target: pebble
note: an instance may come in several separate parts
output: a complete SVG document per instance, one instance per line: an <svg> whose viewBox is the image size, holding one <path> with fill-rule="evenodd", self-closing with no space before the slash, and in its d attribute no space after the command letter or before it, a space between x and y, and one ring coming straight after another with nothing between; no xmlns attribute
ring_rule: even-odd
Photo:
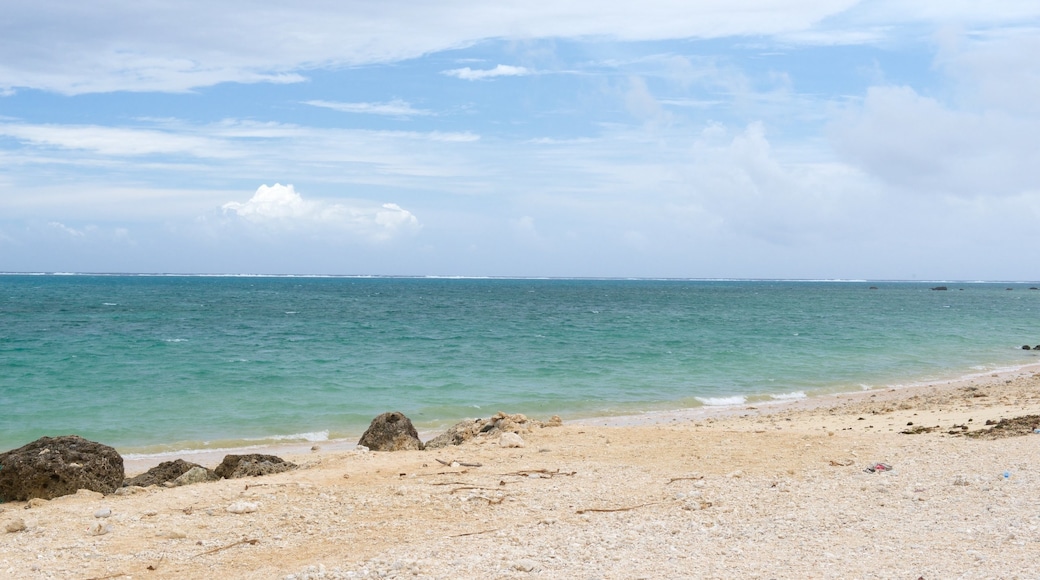
<svg viewBox="0 0 1040 580"><path fill-rule="evenodd" d="M97 536L105 535L111 533L113 529L111 524L103 524L99 522L92 526L89 531L90 535Z"/></svg>
<svg viewBox="0 0 1040 580"><path fill-rule="evenodd" d="M14 533L24 531L27 527L23 519L19 518L15 518L5 523L5 531L8 533Z"/></svg>
<svg viewBox="0 0 1040 580"><path fill-rule="evenodd" d="M235 514L255 513L259 508L259 504L253 502L241 501L233 503L226 508L227 512Z"/></svg>
<svg viewBox="0 0 1040 580"><path fill-rule="evenodd" d="M499 445L504 448L523 448L526 444L519 434L511 432L505 432L500 436Z"/></svg>
<svg viewBox="0 0 1040 580"><path fill-rule="evenodd" d="M95 518L106 518L111 517L112 513L111 509L107 507L104 507L97 510L93 514Z"/></svg>

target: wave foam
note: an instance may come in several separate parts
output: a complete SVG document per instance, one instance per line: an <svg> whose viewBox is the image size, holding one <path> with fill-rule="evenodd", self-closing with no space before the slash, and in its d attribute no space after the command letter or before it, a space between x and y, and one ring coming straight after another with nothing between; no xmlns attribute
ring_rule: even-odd
<svg viewBox="0 0 1040 580"><path fill-rule="evenodd" d="M778 394L773 394L769 395L772 399L785 401L788 400L796 400L806 398L808 397L804 391L796 391L794 392Z"/></svg>
<svg viewBox="0 0 1040 580"><path fill-rule="evenodd" d="M695 398L706 406L727 406L740 405L746 403L746 397L742 396L732 396L730 397L697 397Z"/></svg>

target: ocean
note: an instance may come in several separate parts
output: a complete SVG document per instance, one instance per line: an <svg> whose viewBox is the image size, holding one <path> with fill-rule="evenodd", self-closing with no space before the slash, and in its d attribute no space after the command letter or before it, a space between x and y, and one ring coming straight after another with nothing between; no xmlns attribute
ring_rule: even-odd
<svg viewBox="0 0 1040 580"><path fill-rule="evenodd" d="M76 434L114 446L123 453L144 454L359 437L374 416L393 409L407 414L420 430L433 431L467 417L486 417L498 411L568 419L715 406L758 404L849 391L938 381L1040 362L1040 353L1020 346L1040 344L1040 294L1035 283L498 279L108 275L8 275L0 275L0 451L17 447L44 435Z"/></svg>

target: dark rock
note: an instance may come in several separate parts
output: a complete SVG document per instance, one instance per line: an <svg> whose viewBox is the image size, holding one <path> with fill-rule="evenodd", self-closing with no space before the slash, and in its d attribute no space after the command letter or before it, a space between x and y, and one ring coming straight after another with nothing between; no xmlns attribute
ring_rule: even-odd
<svg viewBox="0 0 1040 580"><path fill-rule="evenodd" d="M947 291L949 287L943 286L935 286L937 287L932 287L931 290L936 291Z"/></svg>
<svg viewBox="0 0 1040 580"><path fill-rule="evenodd" d="M1020 348L1023 350L1031 350L1031 347L1028 345L1024 345Z"/></svg>
<svg viewBox="0 0 1040 580"><path fill-rule="evenodd" d="M181 459L172 461L164 462L133 478L128 478L124 481L123 486L134 486L147 487L153 485L160 485L174 480L191 470L194 467L199 467L205 469L197 464L185 461ZM214 471L206 469L213 476L209 479L215 480L220 478Z"/></svg>
<svg viewBox="0 0 1040 580"><path fill-rule="evenodd" d="M871 286L870 285L869 290L878 290L878 287L876 286Z"/></svg>
<svg viewBox="0 0 1040 580"><path fill-rule="evenodd" d="M35 498L51 499L76 493L80 488L105 494L111 494L122 485L124 478L123 459L114 448L73 435L55 437L43 437L22 447L0 454L0 501L24 501Z"/></svg>
<svg viewBox="0 0 1040 580"><path fill-rule="evenodd" d="M221 463L214 471L216 475L222 478L231 479L246 477L252 477L279 473L295 469L297 466L276 456L260 454L249 454L245 455L226 455Z"/></svg>
<svg viewBox="0 0 1040 580"><path fill-rule="evenodd" d="M417 432L409 418L399 412L388 412L375 417L357 444L375 451L421 450L425 447L418 436Z"/></svg>

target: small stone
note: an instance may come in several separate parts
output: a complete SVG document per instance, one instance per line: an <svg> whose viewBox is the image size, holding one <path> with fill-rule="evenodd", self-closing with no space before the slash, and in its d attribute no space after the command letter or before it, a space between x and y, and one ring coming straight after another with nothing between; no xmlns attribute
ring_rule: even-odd
<svg viewBox="0 0 1040 580"><path fill-rule="evenodd" d="M235 514L255 513L259 508L259 504L253 502L241 501L233 503L226 508L227 512Z"/></svg>
<svg viewBox="0 0 1040 580"><path fill-rule="evenodd" d="M171 539L183 539L187 537L187 534L183 530L176 528L172 528L170 529L164 530L158 533L156 536Z"/></svg>
<svg viewBox="0 0 1040 580"><path fill-rule="evenodd" d="M218 477L214 472L201 466L195 466L174 479L170 482L175 486L180 486L204 482L213 481Z"/></svg>
<svg viewBox="0 0 1040 580"><path fill-rule="evenodd" d="M90 528L89 533L94 536L98 536L105 535L112 532L113 528L110 524L103 524L99 522Z"/></svg>
<svg viewBox="0 0 1040 580"><path fill-rule="evenodd" d="M23 519L19 518L15 518L5 523L4 529L8 533L15 533L26 530L26 525Z"/></svg>
<svg viewBox="0 0 1040 580"><path fill-rule="evenodd" d="M107 518L111 516L112 512L110 508L106 507L98 509L94 513L94 518Z"/></svg>
<svg viewBox="0 0 1040 580"><path fill-rule="evenodd" d="M499 445L504 448L523 448L526 444L519 434L511 432L505 432L500 436Z"/></svg>
<svg viewBox="0 0 1040 580"><path fill-rule="evenodd" d="M31 498L27 503L27 507L30 509L34 509L39 508L49 503L49 500L41 498Z"/></svg>
<svg viewBox="0 0 1040 580"><path fill-rule="evenodd" d="M522 572L531 572L535 571L538 567L538 563L532 560L528 559L523 559L514 563L513 566L514 569Z"/></svg>

